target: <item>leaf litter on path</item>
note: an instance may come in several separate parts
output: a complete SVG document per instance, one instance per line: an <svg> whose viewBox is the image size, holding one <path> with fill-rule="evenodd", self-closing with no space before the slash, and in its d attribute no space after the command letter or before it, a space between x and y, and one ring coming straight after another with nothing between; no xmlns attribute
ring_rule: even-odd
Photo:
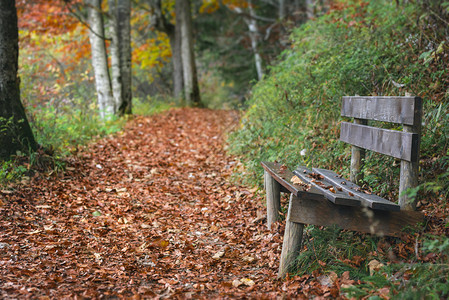
<svg viewBox="0 0 449 300"><path fill-rule="evenodd" d="M216 111L201 109L176 109L151 117L135 117L122 133L101 140L85 148L69 159L70 163L63 177L36 175L26 184L17 184L13 192L2 190L0 210L0 297L5 299L26 298L141 298L245 298L310 297L323 294L329 289L318 284L308 284L309 277L294 277L284 282L275 280L282 242L283 225L270 232L263 222L253 222L264 215L263 196L256 189L232 185L228 179L238 161L224 152L224 134L237 123L238 113L231 111Z"/></svg>

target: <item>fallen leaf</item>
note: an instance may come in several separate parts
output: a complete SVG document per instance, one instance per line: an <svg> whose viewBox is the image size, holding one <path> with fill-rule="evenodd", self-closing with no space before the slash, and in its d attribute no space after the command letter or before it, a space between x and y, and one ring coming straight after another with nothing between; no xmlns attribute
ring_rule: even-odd
<svg viewBox="0 0 449 300"><path fill-rule="evenodd" d="M250 263L254 261L255 259L254 257L250 256L246 256L242 257L242 260Z"/></svg>
<svg viewBox="0 0 449 300"><path fill-rule="evenodd" d="M295 184L299 184L300 185L305 183L296 175L292 177L290 181Z"/></svg>
<svg viewBox="0 0 449 300"><path fill-rule="evenodd" d="M235 279L234 281L233 279L232 286L237 287L241 286L243 284L239 279Z"/></svg>
<svg viewBox="0 0 449 300"><path fill-rule="evenodd" d="M220 259L225 255L225 251L220 251L216 253L211 257L216 260Z"/></svg>
<svg viewBox="0 0 449 300"><path fill-rule="evenodd" d="M375 260L371 260L368 264L370 275L371 276L373 276L374 273L378 271L383 267L384 267L384 264L383 264L378 261L374 259Z"/></svg>
<svg viewBox="0 0 449 300"><path fill-rule="evenodd" d="M247 278L244 278L240 279L240 282L245 285L250 287L256 284L255 283L252 279Z"/></svg>

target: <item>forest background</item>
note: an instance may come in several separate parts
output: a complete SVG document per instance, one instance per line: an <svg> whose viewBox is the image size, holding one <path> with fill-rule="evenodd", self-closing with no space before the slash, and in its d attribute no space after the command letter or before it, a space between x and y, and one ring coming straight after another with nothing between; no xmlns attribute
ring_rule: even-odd
<svg viewBox="0 0 449 300"><path fill-rule="evenodd" d="M401 1L363 1L359 0L317 1L223 1L206 0L192 2L191 11L195 58L202 106L211 108L242 109L241 126L229 138L229 151L240 157L243 163L235 179L246 184L261 184L260 160L277 160L291 167L301 164L317 167L331 167L347 174L349 149L338 142L339 104L342 95L417 95L424 99L423 133L421 151L421 185L408 193L419 198L418 208L431 210L438 236L421 238L425 249L437 256L428 259L442 267L436 274L448 274L449 232L448 208L449 184L449 2L432 0ZM56 170L64 168L63 158L91 139L120 130L127 118L116 117L106 120L99 115L91 58L91 51L85 13L77 1L21 1L17 2L19 20L21 97L37 141L43 148L32 154L20 152L1 165L0 177L3 184L29 176L33 169L50 165ZM132 76L133 114L146 114L185 104L182 97L175 95L170 39L160 22L176 25L175 1L132 1L131 20ZM398 171L397 161L371 154L364 170L366 186L383 196L396 199ZM435 290L436 295L448 294L447 288L443 286ZM109 4L103 1L104 19L108 17ZM397 272L398 267L392 266L390 272ZM310 271L319 266L310 263ZM320 261L331 261L329 256ZM363 293L364 287L354 293Z"/></svg>

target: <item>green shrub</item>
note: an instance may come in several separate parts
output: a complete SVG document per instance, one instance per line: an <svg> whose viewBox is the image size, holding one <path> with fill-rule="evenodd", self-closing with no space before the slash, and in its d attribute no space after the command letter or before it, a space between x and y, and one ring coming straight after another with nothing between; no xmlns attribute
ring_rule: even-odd
<svg viewBox="0 0 449 300"><path fill-rule="evenodd" d="M393 1L379 0L366 2L354 1L337 1L328 14L307 23L294 31L291 36L292 47L282 54L277 65L272 67L268 76L254 86L248 105L248 109L241 122L241 126L229 139L231 152L241 156L247 170L241 181L261 184L262 172L260 161L279 161L291 167L301 164L316 167L331 168L347 176L349 167L350 147L339 141L340 105L342 95L403 95L407 92L423 97L424 103L424 124L422 142L422 158L427 159L436 158L437 163L433 166L443 173L444 164L441 159L448 149L449 93L440 93L441 97L435 98L433 80L441 82L449 75L442 56L429 63L419 56L424 52L421 39L427 29L417 19L425 21L420 5L409 3L397 4ZM366 180L370 187L384 196L397 197L399 163L385 156L369 153L364 171ZM424 181L435 181L434 170L423 170ZM425 50L434 55L438 51ZM439 86L439 91L446 91Z"/></svg>
<svg viewBox="0 0 449 300"><path fill-rule="evenodd" d="M133 114L138 115L144 116L148 116L159 113L166 110L171 109L169 108L174 107L176 102L174 100L154 98L149 97L145 100L138 98L133 98Z"/></svg>
<svg viewBox="0 0 449 300"><path fill-rule="evenodd" d="M442 236L425 236L422 241L421 254L424 258L431 254L431 257L437 257L432 263L428 262L398 263L388 264L381 269L370 276L366 276L358 278L364 282L360 285L356 285L344 290L348 297L362 298L374 294L379 290L383 288L387 288L389 292L389 296L398 299L446 299L449 295L449 282L448 278L449 270L449 238Z"/></svg>

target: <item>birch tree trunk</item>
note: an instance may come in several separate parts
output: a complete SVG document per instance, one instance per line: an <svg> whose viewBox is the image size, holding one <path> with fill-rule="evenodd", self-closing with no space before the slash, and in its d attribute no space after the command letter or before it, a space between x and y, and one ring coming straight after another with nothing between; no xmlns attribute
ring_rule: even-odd
<svg viewBox="0 0 449 300"><path fill-rule="evenodd" d="M314 17L314 1L312 0L307 0L305 1L306 7L306 11L307 19L310 19Z"/></svg>
<svg viewBox="0 0 449 300"><path fill-rule="evenodd" d="M287 0L279 0L279 19L281 20L285 18L286 12L286 5L285 1Z"/></svg>
<svg viewBox="0 0 449 300"><path fill-rule="evenodd" d="M122 102L118 108L120 115L132 113L132 66L131 43L131 0L118 0L117 11L118 29L120 61L121 87Z"/></svg>
<svg viewBox="0 0 449 300"><path fill-rule="evenodd" d="M88 15L88 21L90 28L89 35L92 52L92 64L94 69L100 117L103 119L108 119L113 115L115 111L114 98L113 98L108 66L105 42L104 27L103 18L101 10L101 0L86 0Z"/></svg>
<svg viewBox="0 0 449 300"><path fill-rule="evenodd" d="M245 22L248 27L250 40L251 42L251 46L254 56L255 63L258 80L261 80L263 76L262 59L258 49L258 44L259 34L257 25L256 16L252 4L252 0L248 0L249 17L244 17ZM235 7L234 10L239 14L243 14L243 10L239 7Z"/></svg>
<svg viewBox="0 0 449 300"><path fill-rule="evenodd" d="M193 39L190 0L177 0L175 4L176 18L176 27L180 27L179 31L174 31L180 33L182 66L183 70L184 88L184 96L187 106L201 106L201 101L197 77L197 73L193 48Z"/></svg>
<svg viewBox="0 0 449 300"><path fill-rule="evenodd" d="M121 69L120 63L119 40L117 14L117 0L108 0L109 11L108 15L109 19L108 25L109 35L111 39L111 42L109 47L111 60L111 79L112 89L114 101L114 113L116 113L122 102L122 94Z"/></svg>
<svg viewBox="0 0 449 300"><path fill-rule="evenodd" d="M247 20L251 42L251 46L254 54L256 69L258 77L258 80L261 80L263 76L262 59L259 52L258 47L258 42L259 34L257 24L257 22L255 18L255 13L251 2L253 1L249 1L250 3L249 8L250 16L249 20Z"/></svg>
<svg viewBox="0 0 449 300"><path fill-rule="evenodd" d="M20 80L17 74L18 68L18 56L19 52L18 41L18 37L17 14L15 4L15 0L2 0L0 3L0 146L0 159L7 159L17 151L28 152L28 150L36 150L37 145L26 117L25 111L20 99Z"/></svg>

